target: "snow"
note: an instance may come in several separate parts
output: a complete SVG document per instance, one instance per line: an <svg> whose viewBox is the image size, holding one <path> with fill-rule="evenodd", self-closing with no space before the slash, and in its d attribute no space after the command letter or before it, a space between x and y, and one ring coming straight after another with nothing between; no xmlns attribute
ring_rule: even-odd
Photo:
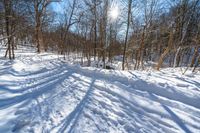
<svg viewBox="0 0 200 133"><path fill-rule="evenodd" d="M184 75L181 74L180 68L172 69L168 68L164 69L159 72L152 69L145 71L131 71L107 70L91 67L81 67L78 65L74 65L70 62L68 63L55 54L47 53L37 54L31 51L22 50L18 50L16 59L13 62L3 58L0 59L0 133L7 133L18 132L22 133L33 132L37 133L48 132L52 133L73 132L77 133L82 132L92 133L95 132L124 133L128 132L147 133L163 132L176 133L200 133L200 73L192 74L190 70Z"/></svg>

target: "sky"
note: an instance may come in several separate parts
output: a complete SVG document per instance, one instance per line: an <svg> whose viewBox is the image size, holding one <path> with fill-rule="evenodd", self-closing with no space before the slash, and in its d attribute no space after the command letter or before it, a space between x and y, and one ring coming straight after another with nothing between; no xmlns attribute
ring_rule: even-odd
<svg viewBox="0 0 200 133"><path fill-rule="evenodd" d="M61 13L62 14L63 13L63 9L64 3L63 1L59 2L56 2L52 3L52 5L51 6L56 13Z"/></svg>

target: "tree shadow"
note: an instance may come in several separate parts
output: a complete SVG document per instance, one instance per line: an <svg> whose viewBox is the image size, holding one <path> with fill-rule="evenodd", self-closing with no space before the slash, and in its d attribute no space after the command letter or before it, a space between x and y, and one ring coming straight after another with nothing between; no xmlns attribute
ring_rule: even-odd
<svg viewBox="0 0 200 133"><path fill-rule="evenodd" d="M130 70L129 73L137 79L139 79L139 77L132 72Z"/></svg>
<svg viewBox="0 0 200 133"><path fill-rule="evenodd" d="M0 90L3 91L10 92L11 93L15 93L15 90L9 89L9 88L2 85L0 85Z"/></svg>
<svg viewBox="0 0 200 133"><path fill-rule="evenodd" d="M30 88L35 90L31 91L30 91L24 94L17 96L9 98L1 99L0 102L0 109L4 109L10 107L12 105L19 103L28 99L32 99L36 98L41 95L49 91L54 89L57 84L58 83L59 83L65 80L67 76L70 76L73 72L71 71L69 71L65 73L54 79L49 80L47 83L39 85L39 88L38 85ZM4 87L4 90L10 91L12 90L8 90L10 89Z"/></svg>
<svg viewBox="0 0 200 133"><path fill-rule="evenodd" d="M67 132L71 133L74 128L77 122L79 117L81 114L81 113L86 105L87 101L89 98L94 89L94 84L96 79L93 79L90 85L90 86L82 100L80 102L75 108L67 117L64 121L62 126L59 130L58 132L64 132L69 126L69 131ZM72 124L72 125L69 124L73 123Z"/></svg>
<svg viewBox="0 0 200 133"><path fill-rule="evenodd" d="M162 104L159 102L164 109L168 112L173 120L181 129L185 131L185 133L192 133L190 130L179 117L179 116L168 107L166 105ZM151 97L157 100L160 100L154 95L155 94L149 93L150 96L153 96Z"/></svg>
<svg viewBox="0 0 200 133"><path fill-rule="evenodd" d="M191 81L189 81L184 78L176 77L177 79L181 80L190 84L194 84L196 87L200 88L200 83L193 80Z"/></svg>

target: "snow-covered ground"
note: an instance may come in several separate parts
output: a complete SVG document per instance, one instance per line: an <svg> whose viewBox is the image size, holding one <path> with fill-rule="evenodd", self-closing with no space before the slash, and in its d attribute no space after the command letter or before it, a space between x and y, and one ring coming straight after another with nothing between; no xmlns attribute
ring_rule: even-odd
<svg viewBox="0 0 200 133"><path fill-rule="evenodd" d="M94 133L120 133L124 132L133 133L131 132L140 133L200 133L200 73L192 74L188 71L185 75L181 75L180 68L174 69L164 69L160 72L152 70L146 71L132 71L104 70L95 68L83 67L66 63L56 55L48 53L38 54L26 51L22 52L18 51L16 60L10 61L0 57L0 133L9 133L13 132L28 133L66 133L70 132L81 133L85 132Z"/></svg>

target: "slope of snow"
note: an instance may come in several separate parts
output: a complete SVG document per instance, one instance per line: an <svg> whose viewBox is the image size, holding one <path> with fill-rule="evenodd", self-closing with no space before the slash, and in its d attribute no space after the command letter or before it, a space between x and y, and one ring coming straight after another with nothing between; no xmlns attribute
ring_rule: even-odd
<svg viewBox="0 0 200 133"><path fill-rule="evenodd" d="M57 55L46 53L38 55L32 52L22 52L18 51L16 60L10 61L3 58L0 59L0 132L5 133L18 132L22 133L33 132L38 133L47 132L54 133L73 132L78 133L87 132L91 133L98 132L107 133L105 132L120 133L131 132L144 133L157 132L161 133L165 132L170 133L200 133L200 73L194 75L189 72L185 75L181 75L179 69L165 69L159 72L153 70L149 71L124 71L105 70L93 68L83 68L74 65L70 65L59 59Z"/></svg>

